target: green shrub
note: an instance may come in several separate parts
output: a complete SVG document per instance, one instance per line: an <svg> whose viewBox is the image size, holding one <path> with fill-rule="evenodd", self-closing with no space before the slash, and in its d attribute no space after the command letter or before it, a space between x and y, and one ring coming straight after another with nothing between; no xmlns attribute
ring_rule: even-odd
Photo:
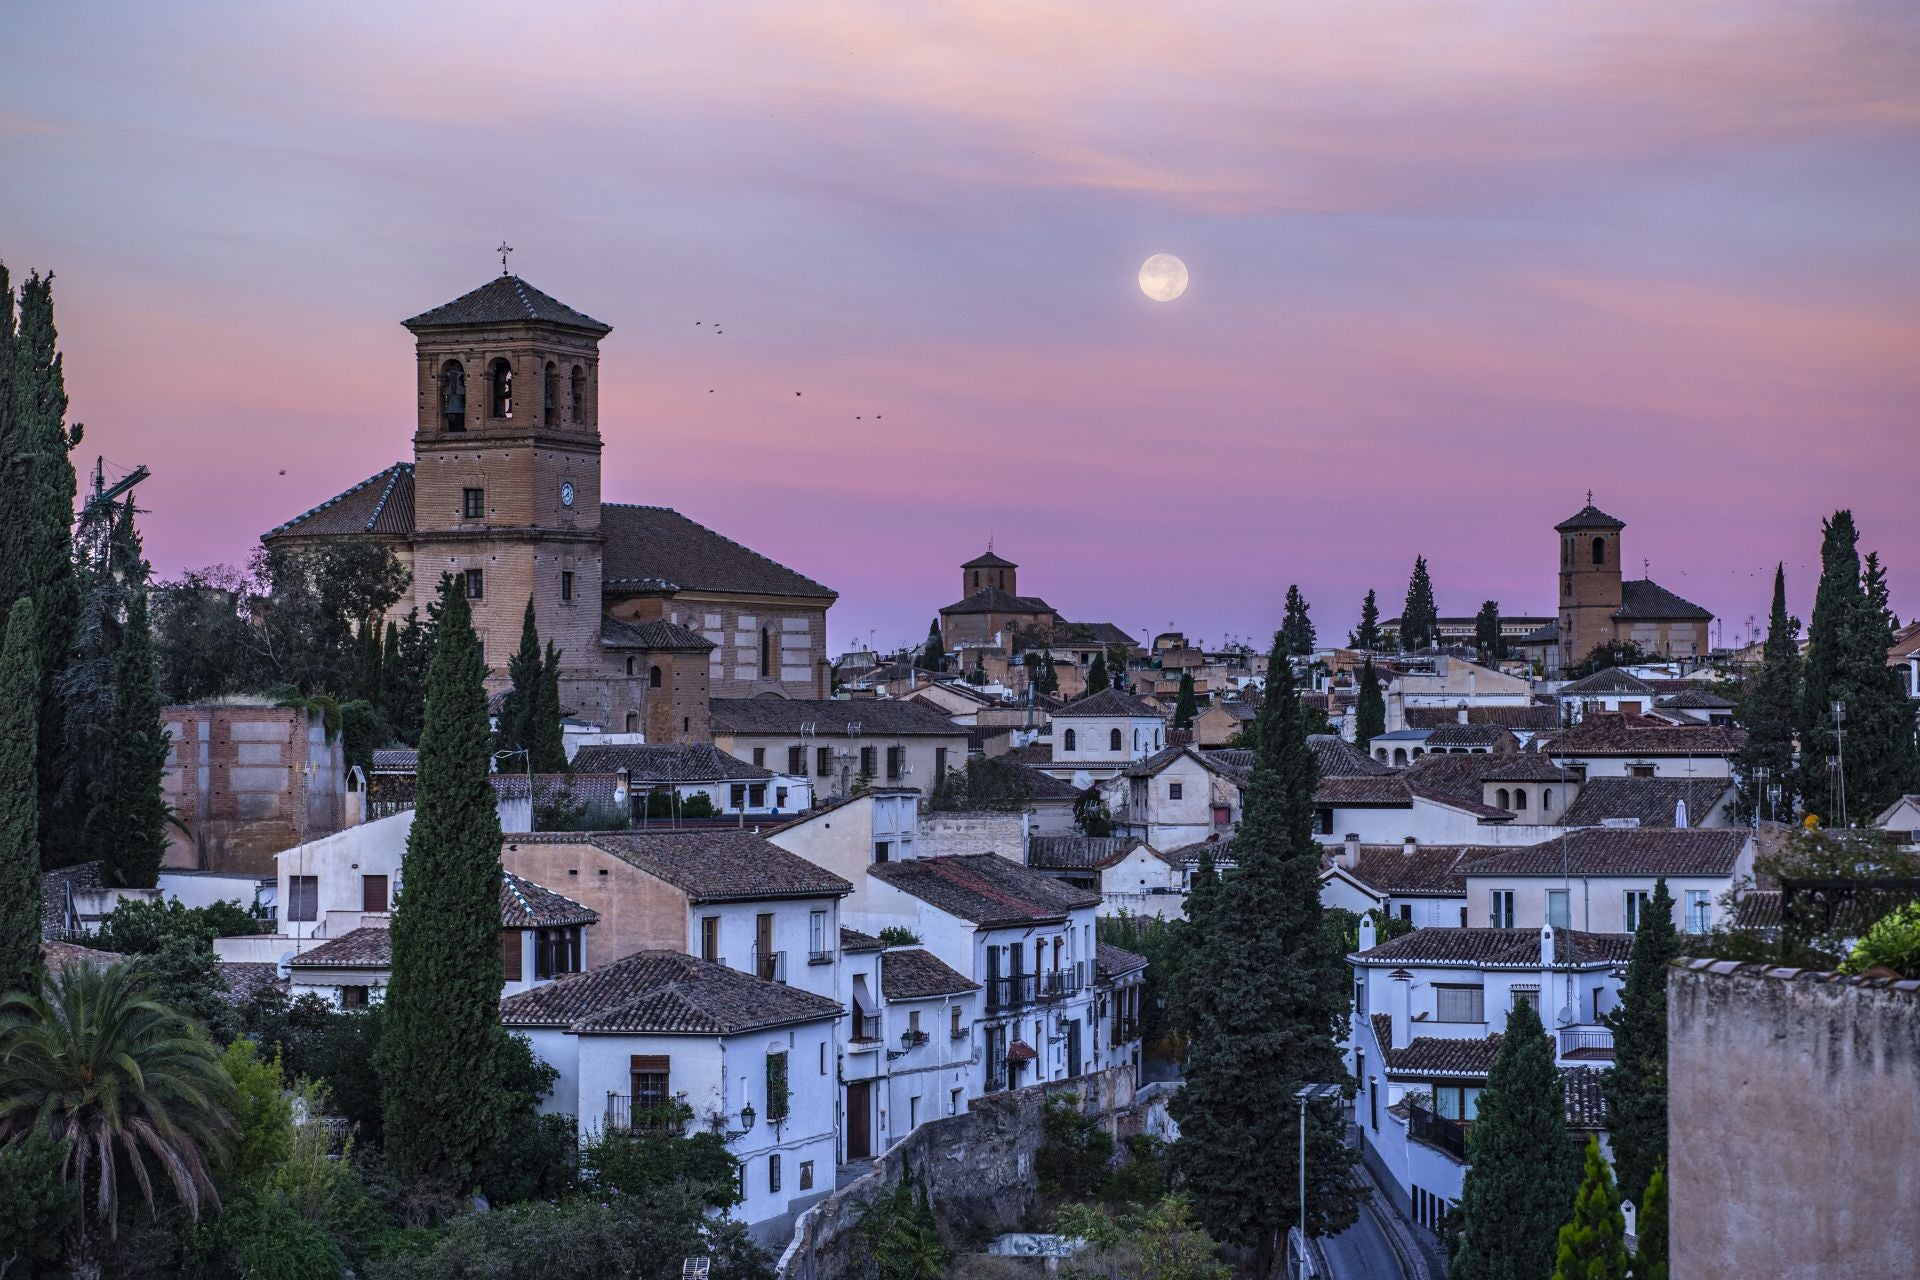
<svg viewBox="0 0 1920 1280"><path fill-rule="evenodd" d="M1920 978L1920 902L1914 902L1894 910L1876 921L1855 945L1841 967L1844 973L1861 974L1876 968L1888 969L1904 978Z"/></svg>
<svg viewBox="0 0 1920 1280"><path fill-rule="evenodd" d="M1090 1198L1104 1182L1114 1153L1114 1141L1097 1116L1084 1115L1069 1099L1050 1098L1043 1120L1043 1139L1034 1164L1041 1194L1076 1199Z"/></svg>

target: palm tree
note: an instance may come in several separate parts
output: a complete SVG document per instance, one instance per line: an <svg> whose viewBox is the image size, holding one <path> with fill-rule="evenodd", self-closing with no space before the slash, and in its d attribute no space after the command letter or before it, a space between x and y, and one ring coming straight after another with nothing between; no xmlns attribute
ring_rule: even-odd
<svg viewBox="0 0 1920 1280"><path fill-rule="evenodd" d="M0 1144L16 1144L39 1132L66 1149L61 1176L80 1193L80 1207L69 1228L68 1265L77 1277L98 1277L102 1263L99 1233L89 1231L89 1217L115 1235L121 1169L132 1174L151 1212L155 1204L149 1164L158 1166L190 1217L219 1207L208 1158L220 1154L235 1126L230 1110L233 1087L213 1046L183 1017L156 1001L133 965L71 965L48 977L39 993L14 992L0 1000Z"/></svg>

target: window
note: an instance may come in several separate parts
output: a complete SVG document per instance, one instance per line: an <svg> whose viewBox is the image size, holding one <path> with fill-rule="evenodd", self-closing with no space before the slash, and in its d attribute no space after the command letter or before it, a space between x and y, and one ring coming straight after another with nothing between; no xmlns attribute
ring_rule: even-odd
<svg viewBox="0 0 1920 1280"><path fill-rule="evenodd" d="M1510 890L1496 890L1491 893L1491 926L1497 928L1514 928L1514 893Z"/></svg>
<svg viewBox="0 0 1920 1280"><path fill-rule="evenodd" d="M483 488L464 488L463 493L463 519L475 520L484 518L485 493Z"/></svg>
<svg viewBox="0 0 1920 1280"><path fill-rule="evenodd" d="M787 774L797 776L804 772L804 747L797 745L788 747L787 756Z"/></svg>
<svg viewBox="0 0 1920 1280"><path fill-rule="evenodd" d="M663 678L662 668L657 663L649 666L648 681L651 688L662 688Z"/></svg>
<svg viewBox="0 0 1920 1280"><path fill-rule="evenodd" d="M1065 731L1063 739L1063 750L1070 752L1077 749L1077 738L1076 731L1070 728Z"/></svg>
<svg viewBox="0 0 1920 1280"><path fill-rule="evenodd" d="M730 809L739 810L744 807L746 798L746 784L736 783L730 785Z"/></svg>
<svg viewBox="0 0 1920 1280"><path fill-rule="evenodd" d="M1364 1017L1368 1014L1367 995L1367 984L1364 970L1356 967L1354 973L1354 991L1353 1000L1355 1012Z"/></svg>
<svg viewBox="0 0 1920 1280"><path fill-rule="evenodd" d="M1317 808L1316 815L1319 834L1326 835L1333 835L1334 821L1333 809L1329 806Z"/></svg>
<svg viewBox="0 0 1920 1280"><path fill-rule="evenodd" d="M859 771L871 778L875 772L876 749L872 747L861 747L859 754Z"/></svg>
<svg viewBox="0 0 1920 1280"><path fill-rule="evenodd" d="M1548 889L1547 894L1547 923L1554 928L1570 928L1570 892L1566 889Z"/></svg>
<svg viewBox="0 0 1920 1280"><path fill-rule="evenodd" d="M1171 782L1168 787L1168 797L1171 802L1183 799L1183 784L1178 782Z"/></svg>
<svg viewBox="0 0 1920 1280"><path fill-rule="evenodd" d="M1123 750L1123 736L1120 728L1115 728L1110 731L1109 740L1109 751L1117 751Z"/></svg>
<svg viewBox="0 0 1920 1280"><path fill-rule="evenodd" d="M636 675L636 658L632 656L628 656L625 660L625 674L630 677Z"/></svg>
<svg viewBox="0 0 1920 1280"><path fill-rule="evenodd" d="M1606 565L1606 541L1604 537L1596 537L1592 543L1591 552L1592 563L1597 566Z"/></svg>
<svg viewBox="0 0 1920 1280"><path fill-rule="evenodd" d="M561 575L561 587L560 594L562 602L572 602L574 598L574 572L569 570L562 570Z"/></svg>
<svg viewBox="0 0 1920 1280"><path fill-rule="evenodd" d="M1503 809L1510 809L1510 795L1507 789L1503 788L1498 788L1495 793L1495 801L1496 807Z"/></svg>
<svg viewBox="0 0 1920 1280"><path fill-rule="evenodd" d="M465 377L463 366L457 361L450 360L443 365L440 378L440 409L443 428L448 431L464 431L466 411Z"/></svg>
<svg viewBox="0 0 1920 1280"><path fill-rule="evenodd" d="M1412 919L1412 907L1410 903L1403 903L1399 905L1399 916L1401 920L1406 922L1411 923Z"/></svg>
<svg viewBox="0 0 1920 1280"><path fill-rule="evenodd" d="M814 957L829 956L831 953L826 940L828 912L816 910L810 913L809 922L809 945L810 955Z"/></svg>
<svg viewBox="0 0 1920 1280"><path fill-rule="evenodd" d="M1436 1013L1436 1021L1446 1023L1484 1023L1484 987L1479 985L1436 984L1434 986Z"/></svg>
<svg viewBox="0 0 1920 1280"><path fill-rule="evenodd" d="M816 775L820 777L830 777L832 772L832 756L830 747L817 747L815 753Z"/></svg>
<svg viewBox="0 0 1920 1280"><path fill-rule="evenodd" d="M921 1098L917 1095L909 1097L909 1129L918 1125L918 1111Z"/></svg>
<svg viewBox="0 0 1920 1280"><path fill-rule="evenodd" d="M799 1189L803 1191L811 1189L814 1181L814 1161L808 1160L799 1163Z"/></svg>
<svg viewBox="0 0 1920 1280"><path fill-rule="evenodd" d="M788 788L782 786L776 788L775 795L775 809L783 809L787 806Z"/></svg>
<svg viewBox="0 0 1920 1280"><path fill-rule="evenodd" d="M963 1023L963 1008L957 1004L949 1007L950 1019L950 1038L958 1038L965 1034L965 1029Z"/></svg>
<svg viewBox="0 0 1920 1280"><path fill-rule="evenodd" d="M1541 804L1541 809L1546 812L1550 812L1554 806L1554 797L1552 788L1545 788L1542 793Z"/></svg>
<svg viewBox="0 0 1920 1280"><path fill-rule="evenodd" d="M942 747L935 747L935 763L934 776L936 784L945 778L947 771L948 748Z"/></svg>
<svg viewBox="0 0 1920 1280"><path fill-rule="evenodd" d="M720 918L710 915L701 917L700 922L700 955L702 959L711 962L719 962L719 934Z"/></svg>
<svg viewBox="0 0 1920 1280"><path fill-rule="evenodd" d="M959 1111L963 1090L959 1088L950 1089L949 1115L957 1115Z"/></svg>
<svg viewBox="0 0 1920 1280"><path fill-rule="evenodd" d="M558 927L540 929L536 934L535 978L548 978L580 971L580 929L576 927Z"/></svg>
<svg viewBox="0 0 1920 1280"><path fill-rule="evenodd" d="M760 643L759 674L761 678L771 678L771 646L770 629L763 627L760 631Z"/></svg>
<svg viewBox="0 0 1920 1280"><path fill-rule="evenodd" d="M576 424L585 424L587 420L586 407L586 382L583 369L577 365L572 367L570 378L570 398L573 420Z"/></svg>
<svg viewBox="0 0 1920 1280"><path fill-rule="evenodd" d="M1459 1122L1470 1122L1477 1117L1477 1100L1481 1091L1479 1087L1435 1082L1432 1088L1435 1114L1442 1118Z"/></svg>
<svg viewBox="0 0 1920 1280"><path fill-rule="evenodd" d="M545 366L543 384L543 423L552 426L558 419L559 380L557 366L550 362Z"/></svg>
<svg viewBox="0 0 1920 1280"><path fill-rule="evenodd" d="M777 1124L787 1119L790 1113L790 1091L788 1083L788 1054L782 1051L767 1054L765 1069L765 1097L768 1121Z"/></svg>
<svg viewBox="0 0 1920 1280"><path fill-rule="evenodd" d="M874 863L885 863L889 860L890 848L890 843L886 841L876 841L874 845Z"/></svg>
<svg viewBox="0 0 1920 1280"><path fill-rule="evenodd" d="M484 571L480 569L467 569L464 574L466 597L475 600L484 599Z"/></svg>
<svg viewBox="0 0 1920 1280"><path fill-rule="evenodd" d="M755 809L761 809L765 807L766 795L766 783L751 783L749 787L749 806Z"/></svg>
<svg viewBox="0 0 1920 1280"><path fill-rule="evenodd" d="M289 881L289 900L287 906L287 920L297 922L309 922L317 920L317 876L290 876Z"/></svg>
<svg viewBox="0 0 1920 1280"><path fill-rule="evenodd" d="M1711 929L1711 909L1709 892L1705 890L1687 890L1685 898L1685 928L1688 933L1705 933Z"/></svg>
<svg viewBox="0 0 1920 1280"><path fill-rule="evenodd" d="M342 1009L357 1010L365 1010L369 1005L370 988L363 985L353 985L340 987L340 1001Z"/></svg>
<svg viewBox="0 0 1920 1280"><path fill-rule="evenodd" d="M898 781L902 776L902 763L903 751L901 747L891 746L886 749L886 778L891 781Z"/></svg>
<svg viewBox="0 0 1920 1280"><path fill-rule="evenodd" d="M511 419L513 415L512 383L513 377L511 366L505 359L494 359L489 369L490 413L493 418Z"/></svg>
<svg viewBox="0 0 1920 1280"><path fill-rule="evenodd" d="M1655 777L1655 767L1650 764L1634 764L1629 767L1630 776L1634 778L1650 779Z"/></svg>
<svg viewBox="0 0 1920 1280"><path fill-rule="evenodd" d="M641 1122L647 1113L657 1112L667 1104L670 1098L670 1058L666 1055L630 1055L630 1071L631 1107L636 1123Z"/></svg>
<svg viewBox="0 0 1920 1280"><path fill-rule="evenodd" d="M765 756L766 752L764 747L754 747L752 750L752 762L755 767L764 768L765 764Z"/></svg>
<svg viewBox="0 0 1920 1280"><path fill-rule="evenodd" d="M1517 987L1512 990L1512 999L1511 1008L1517 1008L1524 1004L1538 1013L1540 1005L1540 994L1538 988L1529 988Z"/></svg>
<svg viewBox="0 0 1920 1280"><path fill-rule="evenodd" d="M1633 932L1637 930L1643 914L1651 898L1651 893L1643 890L1630 890L1625 892L1624 914L1625 928L1627 932Z"/></svg>
<svg viewBox="0 0 1920 1280"><path fill-rule="evenodd" d="M1515 812L1525 812L1528 807L1528 797L1524 789L1516 788L1513 793L1513 808Z"/></svg>

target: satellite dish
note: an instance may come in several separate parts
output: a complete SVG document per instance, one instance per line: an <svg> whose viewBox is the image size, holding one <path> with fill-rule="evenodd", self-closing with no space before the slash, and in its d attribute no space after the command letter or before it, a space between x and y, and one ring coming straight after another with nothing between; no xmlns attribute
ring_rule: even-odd
<svg viewBox="0 0 1920 1280"><path fill-rule="evenodd" d="M1574 1012L1570 1006L1564 1005L1557 1011L1558 1024L1562 1026L1571 1025L1574 1020Z"/></svg>
<svg viewBox="0 0 1920 1280"><path fill-rule="evenodd" d="M297 952L290 950L282 954L276 964L276 976L282 980L290 978L290 962Z"/></svg>

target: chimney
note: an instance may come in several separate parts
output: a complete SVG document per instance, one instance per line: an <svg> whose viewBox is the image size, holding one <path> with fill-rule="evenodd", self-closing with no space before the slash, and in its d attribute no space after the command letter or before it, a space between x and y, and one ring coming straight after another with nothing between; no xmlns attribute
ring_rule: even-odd
<svg viewBox="0 0 1920 1280"><path fill-rule="evenodd" d="M1468 705L1464 702L1459 705L1456 712L1457 718L1457 723L1464 725L1469 722L1469 716Z"/></svg>
<svg viewBox="0 0 1920 1280"><path fill-rule="evenodd" d="M1360 839L1357 833L1347 833L1344 838L1343 850L1339 858L1339 866L1351 870L1356 868L1360 857Z"/></svg>
<svg viewBox="0 0 1920 1280"><path fill-rule="evenodd" d="M1404 838L1402 851L1404 855L1410 856L1419 853L1419 845L1416 837L1410 835Z"/></svg>
<svg viewBox="0 0 1920 1280"><path fill-rule="evenodd" d="M630 773L629 768L621 767L616 770L616 780L614 790L614 804L623 809L627 806L629 793Z"/></svg>
<svg viewBox="0 0 1920 1280"><path fill-rule="evenodd" d="M1359 950L1363 952L1371 950L1377 943L1377 934L1372 910L1362 914L1359 924L1358 931Z"/></svg>
<svg viewBox="0 0 1920 1280"><path fill-rule="evenodd" d="M1388 976L1393 984L1391 998L1391 1043L1389 1048L1397 1050L1407 1047L1410 1039L1410 984L1412 975L1403 969L1397 969Z"/></svg>
<svg viewBox="0 0 1920 1280"><path fill-rule="evenodd" d="M1686 802L1683 796L1677 801L1674 824L1677 830L1686 830L1689 826Z"/></svg>
<svg viewBox="0 0 1920 1280"><path fill-rule="evenodd" d="M1540 944L1541 964L1543 969L1550 968L1555 964L1555 938L1554 931L1551 926L1543 925L1541 929Z"/></svg>

